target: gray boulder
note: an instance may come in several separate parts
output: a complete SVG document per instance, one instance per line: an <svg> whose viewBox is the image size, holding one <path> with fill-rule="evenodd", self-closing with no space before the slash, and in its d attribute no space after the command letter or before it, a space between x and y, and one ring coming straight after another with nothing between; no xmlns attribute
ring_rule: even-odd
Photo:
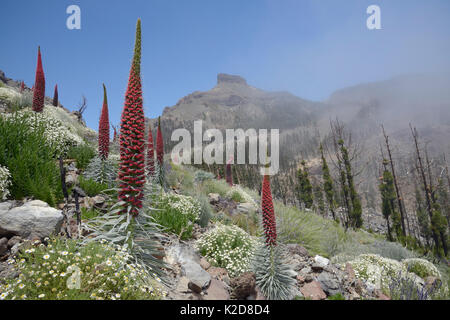
<svg viewBox="0 0 450 320"><path fill-rule="evenodd" d="M51 207L45 202L37 200L27 202L21 206L12 208L10 205L0 204L0 237L4 236L8 237L16 235L24 239L28 238L30 239L34 237L44 238L59 232L64 218L60 210Z"/></svg>
<svg viewBox="0 0 450 320"><path fill-rule="evenodd" d="M320 285L324 292L325 292L330 296L335 295L342 292L339 280L330 273L328 272L323 272L317 277L317 281L321 284Z"/></svg>

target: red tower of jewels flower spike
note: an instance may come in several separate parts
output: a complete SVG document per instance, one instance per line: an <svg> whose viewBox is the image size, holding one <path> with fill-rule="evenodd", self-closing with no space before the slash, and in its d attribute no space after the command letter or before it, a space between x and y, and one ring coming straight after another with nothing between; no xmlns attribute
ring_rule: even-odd
<svg viewBox="0 0 450 320"><path fill-rule="evenodd" d="M272 197L270 183L270 177L266 171L263 179L262 188L262 221L266 240L266 244L275 246L277 237L276 226L276 221L275 217Z"/></svg>
<svg viewBox="0 0 450 320"><path fill-rule="evenodd" d="M153 176L154 174L154 167L155 163L154 156L154 145L152 131L151 125L149 123L148 136L147 155L147 171L149 176Z"/></svg>
<svg viewBox="0 0 450 320"><path fill-rule="evenodd" d="M25 85L24 86L24 81L22 81L21 84L20 92L23 93Z"/></svg>
<svg viewBox="0 0 450 320"><path fill-rule="evenodd" d="M56 84L55 87L54 92L53 103L52 101L53 106L57 107L58 105L58 89Z"/></svg>
<svg viewBox="0 0 450 320"><path fill-rule="evenodd" d="M109 124L109 114L108 110L107 97L106 88L104 84L103 85L104 94L103 103L99 123L98 147L99 156L103 160L108 159L109 151L110 127Z"/></svg>
<svg viewBox="0 0 450 320"><path fill-rule="evenodd" d="M124 107L122 112L120 134L120 155L121 159L120 163L118 176L120 181L119 199L126 203L131 215L137 215L139 210L142 206L143 188L145 181L145 124L142 95L142 88L140 74L141 50L141 20L138 18L136 29L136 35L134 55L130 72Z"/></svg>
<svg viewBox="0 0 450 320"><path fill-rule="evenodd" d="M45 78L43 70L41 56L40 47L38 47L38 52L37 65L35 81L33 92L33 100L32 107L33 111L38 112L42 112L43 110L44 105L45 89Z"/></svg>

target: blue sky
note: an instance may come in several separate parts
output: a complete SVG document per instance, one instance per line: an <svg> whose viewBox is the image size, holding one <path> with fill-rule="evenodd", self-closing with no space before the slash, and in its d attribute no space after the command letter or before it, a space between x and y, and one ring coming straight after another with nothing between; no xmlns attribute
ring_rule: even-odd
<svg viewBox="0 0 450 320"><path fill-rule="evenodd" d="M30 1L0 0L1 37L0 68L11 78L23 80L31 87L35 77L37 45L41 46L46 83L46 94L52 97L54 85L58 83L60 102L69 109L75 109L84 93L88 100L88 106L85 116L88 126L97 129L102 100L102 82L107 85L111 124L119 124L133 50L136 19L142 18L142 70L145 112L149 118L160 115L164 107L173 105L182 97L196 90L207 90L215 86L217 73L222 72L241 75L253 86L267 90L285 90L303 98L314 100L325 100L334 90L359 83L381 80L405 73L450 72L450 1L446 0L339 0L131 0L127 1L107 0L52 0ZM66 25L66 7L75 3L81 7L81 30L67 30ZM366 8L372 4L380 5L382 30L368 30L366 26Z"/></svg>

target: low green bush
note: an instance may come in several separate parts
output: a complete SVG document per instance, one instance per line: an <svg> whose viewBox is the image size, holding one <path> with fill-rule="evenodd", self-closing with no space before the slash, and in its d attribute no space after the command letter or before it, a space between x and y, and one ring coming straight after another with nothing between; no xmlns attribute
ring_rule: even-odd
<svg viewBox="0 0 450 320"><path fill-rule="evenodd" d="M58 153L59 143L49 143L47 128L40 120L39 116L36 117L31 114L19 114L15 113L5 117L0 115L0 165L8 168L11 176L11 185L9 188L10 196L15 199L21 199L25 197L32 197L46 202L53 206L55 206L59 200L63 198L59 170L55 156Z"/></svg>
<svg viewBox="0 0 450 320"><path fill-rule="evenodd" d="M189 196L182 195L171 193L167 193L161 192L157 200L154 204L154 209L151 216L155 219L155 222L164 227L164 229L177 235L182 239L188 239L192 236L193 224L199 219L201 211L201 204L195 199Z"/></svg>
<svg viewBox="0 0 450 320"><path fill-rule="evenodd" d="M223 197L225 197L227 193L230 189L230 186L223 180L206 180L202 185L202 189L205 194L214 193L216 193Z"/></svg>
<svg viewBox="0 0 450 320"><path fill-rule="evenodd" d="M82 190L89 196L92 197L97 195L110 188L107 184L103 183L99 183L91 179L87 179L82 176L79 176L79 185Z"/></svg>
<svg viewBox="0 0 450 320"><path fill-rule="evenodd" d="M88 144L86 142L85 144L81 144L79 145L73 146L68 150L66 158L76 160L76 163L77 169L85 170L87 166L91 160L91 159L95 157L96 153L95 149Z"/></svg>
<svg viewBox="0 0 450 320"><path fill-rule="evenodd" d="M74 240L56 238L48 241L48 245L35 243L30 245L18 256L17 260L9 259L8 263L16 267L20 276L16 279L6 280L6 283L0 284L0 299L22 300L84 300L159 299L164 294L159 285L145 270L141 265L129 262L129 255L126 250L121 247L112 245L105 242L91 242L84 246Z"/></svg>

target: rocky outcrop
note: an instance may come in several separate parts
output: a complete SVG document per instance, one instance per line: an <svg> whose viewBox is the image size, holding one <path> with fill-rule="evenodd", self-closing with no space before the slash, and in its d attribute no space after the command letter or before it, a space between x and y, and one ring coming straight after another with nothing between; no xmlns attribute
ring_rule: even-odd
<svg viewBox="0 0 450 320"><path fill-rule="evenodd" d="M11 201L2 203L0 205L0 236L7 237L19 236L25 239L39 238L42 239L60 231L64 216L62 215L61 211L51 207L45 202L38 200L34 200L25 203L20 206L14 207L15 202Z"/></svg>

